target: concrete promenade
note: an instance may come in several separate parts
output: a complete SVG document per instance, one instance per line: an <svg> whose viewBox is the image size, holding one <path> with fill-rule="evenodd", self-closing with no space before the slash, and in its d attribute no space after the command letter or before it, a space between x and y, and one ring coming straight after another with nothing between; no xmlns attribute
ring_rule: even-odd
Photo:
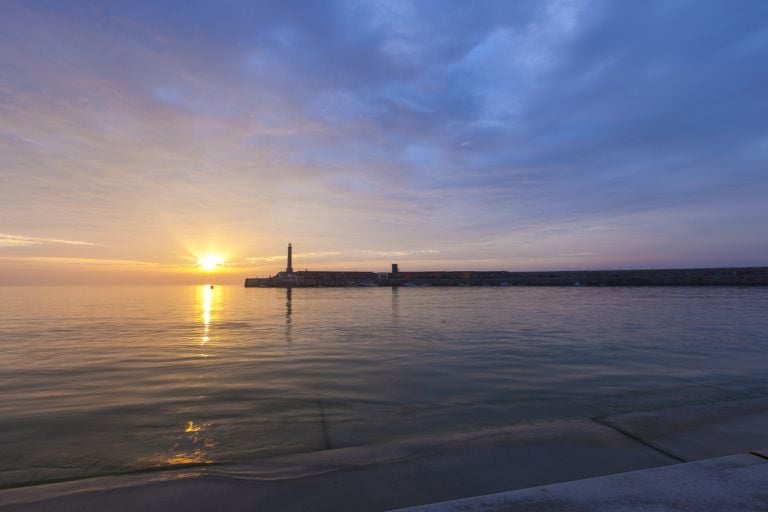
<svg viewBox="0 0 768 512"><path fill-rule="evenodd" d="M768 510L768 452L760 450L768 446L768 398L757 398L603 417L520 425L472 433L372 446L338 449L258 460L253 463L90 479L0 491L1 512L100 510L122 511L275 510L377 511L420 506L422 511L495 510L698 510Z"/></svg>
<svg viewBox="0 0 768 512"><path fill-rule="evenodd" d="M763 450L701 461L544 486L399 510L398 512L503 512L526 511L576 512L692 511L701 512L713 511L764 512L768 509L768 450Z"/></svg>

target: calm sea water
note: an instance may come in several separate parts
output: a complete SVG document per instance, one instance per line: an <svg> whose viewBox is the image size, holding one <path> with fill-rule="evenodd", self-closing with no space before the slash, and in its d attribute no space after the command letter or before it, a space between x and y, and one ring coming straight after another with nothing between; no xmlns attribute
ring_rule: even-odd
<svg viewBox="0 0 768 512"><path fill-rule="evenodd" d="M768 392L768 288L414 288L296 289L292 290L194 287L0 288L0 487L178 465L241 461L274 454L312 451L546 419L582 417L752 396Z"/></svg>

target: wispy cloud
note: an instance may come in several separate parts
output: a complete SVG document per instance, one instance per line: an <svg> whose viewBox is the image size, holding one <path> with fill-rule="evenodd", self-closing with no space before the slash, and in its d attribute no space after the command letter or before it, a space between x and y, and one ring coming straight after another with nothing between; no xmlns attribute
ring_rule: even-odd
<svg viewBox="0 0 768 512"><path fill-rule="evenodd" d="M85 246L96 245L92 243L84 241L50 238L34 237L4 233L0 233L0 247L21 247L44 244L55 244L74 245Z"/></svg>
<svg viewBox="0 0 768 512"><path fill-rule="evenodd" d="M0 256L0 261L4 261L26 263L61 264L112 266L123 266L160 267L161 265L151 262L132 260L117 259L95 258L63 257L47 256Z"/></svg>
<svg viewBox="0 0 768 512"><path fill-rule="evenodd" d="M571 252L569 253L560 253L554 256L560 258L583 258L588 257L595 256L595 253L589 252Z"/></svg>
<svg viewBox="0 0 768 512"><path fill-rule="evenodd" d="M324 251L320 252L293 253L293 257L297 259L318 258L340 255L342 253L335 251ZM287 257L285 253L281 255L277 255L262 257L251 257L245 258L245 261L249 263L266 263L285 260Z"/></svg>
<svg viewBox="0 0 768 512"><path fill-rule="evenodd" d="M380 257L404 257L416 255L434 255L440 253L440 251L433 249L424 249L420 250L401 251L383 250L364 250L358 251L358 253L365 256Z"/></svg>

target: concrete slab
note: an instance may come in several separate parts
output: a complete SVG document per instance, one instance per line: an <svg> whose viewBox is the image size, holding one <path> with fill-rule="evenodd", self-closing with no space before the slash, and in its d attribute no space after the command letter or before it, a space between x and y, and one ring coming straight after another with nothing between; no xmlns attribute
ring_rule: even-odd
<svg viewBox="0 0 768 512"><path fill-rule="evenodd" d="M685 461L697 460L744 452L760 447L768 446L768 398L763 398L732 401L610 416L599 420Z"/></svg>
<svg viewBox="0 0 768 512"><path fill-rule="evenodd" d="M702 461L545 486L405 509L398 512L512 512L517 511L540 512L632 512L636 511L691 512L724 511L755 512L768 510L768 460L748 454L742 454Z"/></svg>
<svg viewBox="0 0 768 512"><path fill-rule="evenodd" d="M1 512L100 510L185 510L217 510L234 511L260 509L293 510L384 510L504 492L502 501L487 501L487 496L463 501L470 511L479 503L504 510L570 510L768 510L760 489L768 489L765 477L768 447L768 399L761 398L611 416L593 420L567 420L514 426L478 432L440 436L380 445L345 448L260 459L251 463L83 480L0 491ZM617 480L571 482L552 491L550 484L672 464L676 462L748 451L752 454L665 468L688 467L682 472L664 473L661 469L609 477ZM510 498L514 490L545 485L536 489L528 489ZM341 432L330 427L328 439Z"/></svg>
<svg viewBox="0 0 768 512"><path fill-rule="evenodd" d="M119 479L100 479L0 491L0 509L4 512L106 510L116 511L219 510L234 511L259 509L289 511L322 510L381 510L447 500L668 464L675 461L611 429L588 420L572 420L517 426L489 431L365 447L349 448L265 459L248 464L217 467L185 472L177 477L171 472L149 475L129 482Z"/></svg>

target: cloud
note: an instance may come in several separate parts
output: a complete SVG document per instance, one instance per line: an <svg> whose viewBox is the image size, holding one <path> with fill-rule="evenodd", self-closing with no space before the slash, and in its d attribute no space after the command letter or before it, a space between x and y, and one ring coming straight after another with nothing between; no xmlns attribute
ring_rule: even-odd
<svg viewBox="0 0 768 512"><path fill-rule="evenodd" d="M555 257L560 258L566 258L570 259L575 258L583 258L588 257L595 256L595 254L590 252L572 252L570 253L562 253L555 255Z"/></svg>
<svg viewBox="0 0 768 512"><path fill-rule="evenodd" d="M63 257L51 256L22 256L14 257L0 256L0 261L27 263L58 264L95 266L108 266L153 267L160 266L156 263L142 261L114 259L90 258Z"/></svg>
<svg viewBox="0 0 768 512"><path fill-rule="evenodd" d="M472 259L481 248L493 247L498 260L546 256L580 263L588 252L621 259L627 246L648 258L693 259L717 253L717 263L759 259L768 249L756 220L768 218L768 176L765 172L768 68L767 2L746 0L736 8L718 1L627 3L597 0L451 2L440 0L368 2L353 1L229 2L224 5L192 0L181 10L175 2L77 3L62 9L49 2L11 2L0 22L0 64L12 71L0 87L0 180L0 213L4 231L68 233L99 242L99 257L171 263L177 245L224 246L234 255L271 254L289 238L317 250L298 258L415 256ZM62 241L2 235L0 246L67 245ZM245 258L249 264L282 261L283 255ZM717 228L702 240L702 224Z"/></svg>
<svg viewBox="0 0 768 512"><path fill-rule="evenodd" d="M319 252L294 253L292 256L297 259L306 259L321 258L340 255L341 253L337 251L322 251ZM281 255L278 255L262 257L248 257L244 260L249 263L266 263L286 260L286 253Z"/></svg>
<svg viewBox="0 0 768 512"><path fill-rule="evenodd" d="M401 257L421 255L435 255L440 253L440 251L432 249L423 249L419 250L402 251L384 250L364 250L358 251L358 254L365 256L378 257Z"/></svg>
<svg viewBox="0 0 768 512"><path fill-rule="evenodd" d="M21 247L44 244L53 244L76 245L84 246L93 245L92 243L83 241L48 238L33 237L27 236L4 233L0 233L0 247Z"/></svg>

